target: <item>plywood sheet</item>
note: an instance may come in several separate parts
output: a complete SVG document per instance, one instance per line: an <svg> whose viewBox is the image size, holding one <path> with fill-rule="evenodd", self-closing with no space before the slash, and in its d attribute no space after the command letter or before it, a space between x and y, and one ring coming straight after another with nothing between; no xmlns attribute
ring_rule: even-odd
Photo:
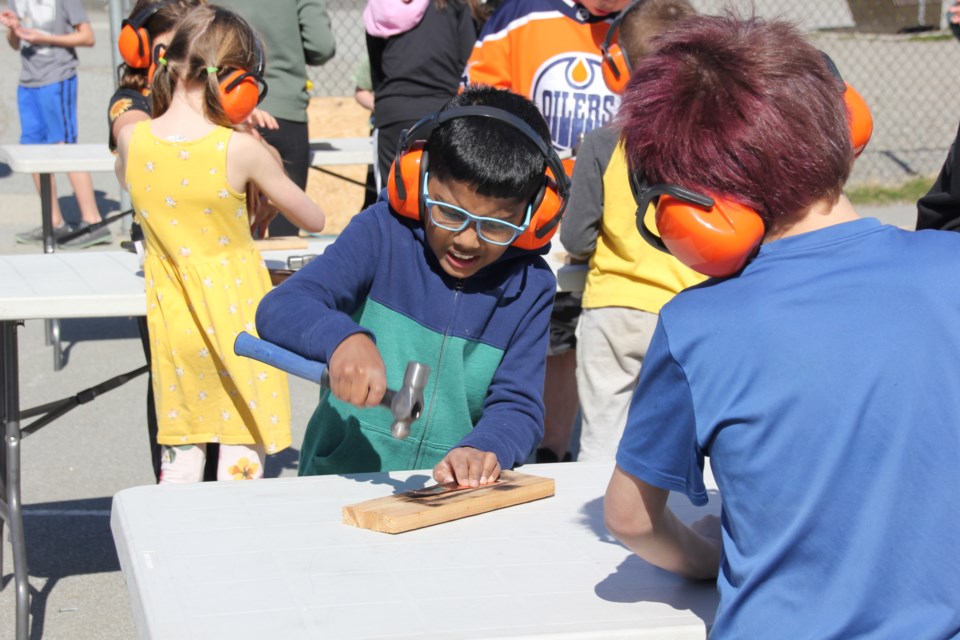
<svg viewBox="0 0 960 640"><path fill-rule="evenodd" d="M455 489L443 485L402 493L345 506L342 512L343 523L376 531L395 534L462 518L555 495L554 479L511 471L503 471L497 483L473 489Z"/></svg>

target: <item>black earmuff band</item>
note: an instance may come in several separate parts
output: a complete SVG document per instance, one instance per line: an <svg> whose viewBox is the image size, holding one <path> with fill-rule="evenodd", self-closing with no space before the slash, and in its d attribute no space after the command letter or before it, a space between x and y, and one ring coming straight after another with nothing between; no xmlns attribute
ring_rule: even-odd
<svg viewBox="0 0 960 640"><path fill-rule="evenodd" d="M259 89L258 100L257 104L261 104L268 92L268 86L264 78L265 64L265 57L263 51L262 45L258 36L254 35L256 57L255 70L252 72L245 72L235 78L224 87L224 92L230 92L240 85L241 82L247 78L253 78L258 85Z"/></svg>
<svg viewBox="0 0 960 640"><path fill-rule="evenodd" d="M166 2L159 2L142 10L132 17L128 19L123 20L121 24L121 29L126 26L133 28L138 40L138 52L141 57L147 53L144 49L144 44L142 40L139 36L139 29L144 27L151 17L163 8L173 3L171 0Z"/></svg>
<svg viewBox="0 0 960 640"><path fill-rule="evenodd" d="M508 112L498 108L480 105L469 105L460 107L456 107L429 114L401 133L398 145L397 158L400 158L414 140L425 138L427 133L437 126L450 120L462 117L485 117L500 121L510 125L521 132L534 144L544 157L547 165L551 170L557 183L557 189L563 203L556 217L538 237L542 237L559 222L569 197L570 183L561 160L554 149L522 119ZM406 199L407 195L399 169L400 162L393 174L397 195L402 199Z"/></svg>
<svg viewBox="0 0 960 640"><path fill-rule="evenodd" d="M618 13L613 20L600 46L601 54L607 62L615 78L619 80L621 75L620 71L610 55L609 50L613 43L613 38L619 30L620 25L627 14L637 5L647 0L634 0Z"/></svg>
<svg viewBox="0 0 960 640"><path fill-rule="evenodd" d="M656 185L649 185L645 178L640 178L637 173L630 171L629 173L631 192L637 205L636 216L636 226L640 234L648 244L665 253L670 253L662 239L646 226L645 219L646 212L651 202L656 198L663 195L668 195L682 201L708 210L714 206L715 202L713 198L675 185L660 184Z"/></svg>

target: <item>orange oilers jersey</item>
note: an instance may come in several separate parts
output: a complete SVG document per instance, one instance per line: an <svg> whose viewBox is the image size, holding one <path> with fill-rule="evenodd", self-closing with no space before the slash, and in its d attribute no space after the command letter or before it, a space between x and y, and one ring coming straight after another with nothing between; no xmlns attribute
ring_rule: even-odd
<svg viewBox="0 0 960 640"><path fill-rule="evenodd" d="M592 18L584 10L568 0L510 0L502 5L487 22L468 60L462 83L466 85L484 84L508 89L532 99L548 122L555 148L562 157L575 150L584 134L611 121L619 105L619 98L607 88L602 76L600 47L612 21Z"/></svg>

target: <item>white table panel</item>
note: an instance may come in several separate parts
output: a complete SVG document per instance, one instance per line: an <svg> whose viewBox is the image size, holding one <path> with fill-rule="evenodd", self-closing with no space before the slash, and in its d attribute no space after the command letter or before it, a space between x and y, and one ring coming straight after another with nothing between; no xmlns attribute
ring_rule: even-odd
<svg viewBox="0 0 960 640"><path fill-rule="evenodd" d="M341 524L341 510L344 505L430 484L428 471L278 479L251 482L135 487L115 495L111 523L141 638L226 638L262 630L277 638L542 638L705 638L717 605L716 585L687 581L649 565L612 540L602 524L602 498L613 464L570 463L526 466L520 470L556 479L555 497L393 536ZM696 509L683 497L673 494L669 503L685 522L720 510L719 499L709 476L710 505Z"/></svg>
<svg viewBox="0 0 960 640"><path fill-rule="evenodd" d="M336 138L310 139L311 165L317 167L339 165L368 165L374 162L372 137L355 138Z"/></svg>
<svg viewBox="0 0 960 640"><path fill-rule="evenodd" d="M9 144L0 146L0 154L16 173L54 173L87 171L94 172L114 170L116 156L111 152L106 144L86 143L79 144L33 145Z"/></svg>

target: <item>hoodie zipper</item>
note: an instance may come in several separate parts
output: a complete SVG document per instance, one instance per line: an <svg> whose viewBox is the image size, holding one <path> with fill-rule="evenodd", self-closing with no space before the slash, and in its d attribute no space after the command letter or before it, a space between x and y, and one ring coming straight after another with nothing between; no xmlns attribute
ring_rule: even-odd
<svg viewBox="0 0 960 640"><path fill-rule="evenodd" d="M437 399L437 388L440 375L443 369L444 354L452 326L464 288L464 281L460 279L455 282L453 300L447 324L444 331L443 338L438 356L436 369L431 375L432 389L430 406L426 414L423 436L419 441L415 465L420 466L423 449L423 445L429 435L432 422L432 415Z"/></svg>

